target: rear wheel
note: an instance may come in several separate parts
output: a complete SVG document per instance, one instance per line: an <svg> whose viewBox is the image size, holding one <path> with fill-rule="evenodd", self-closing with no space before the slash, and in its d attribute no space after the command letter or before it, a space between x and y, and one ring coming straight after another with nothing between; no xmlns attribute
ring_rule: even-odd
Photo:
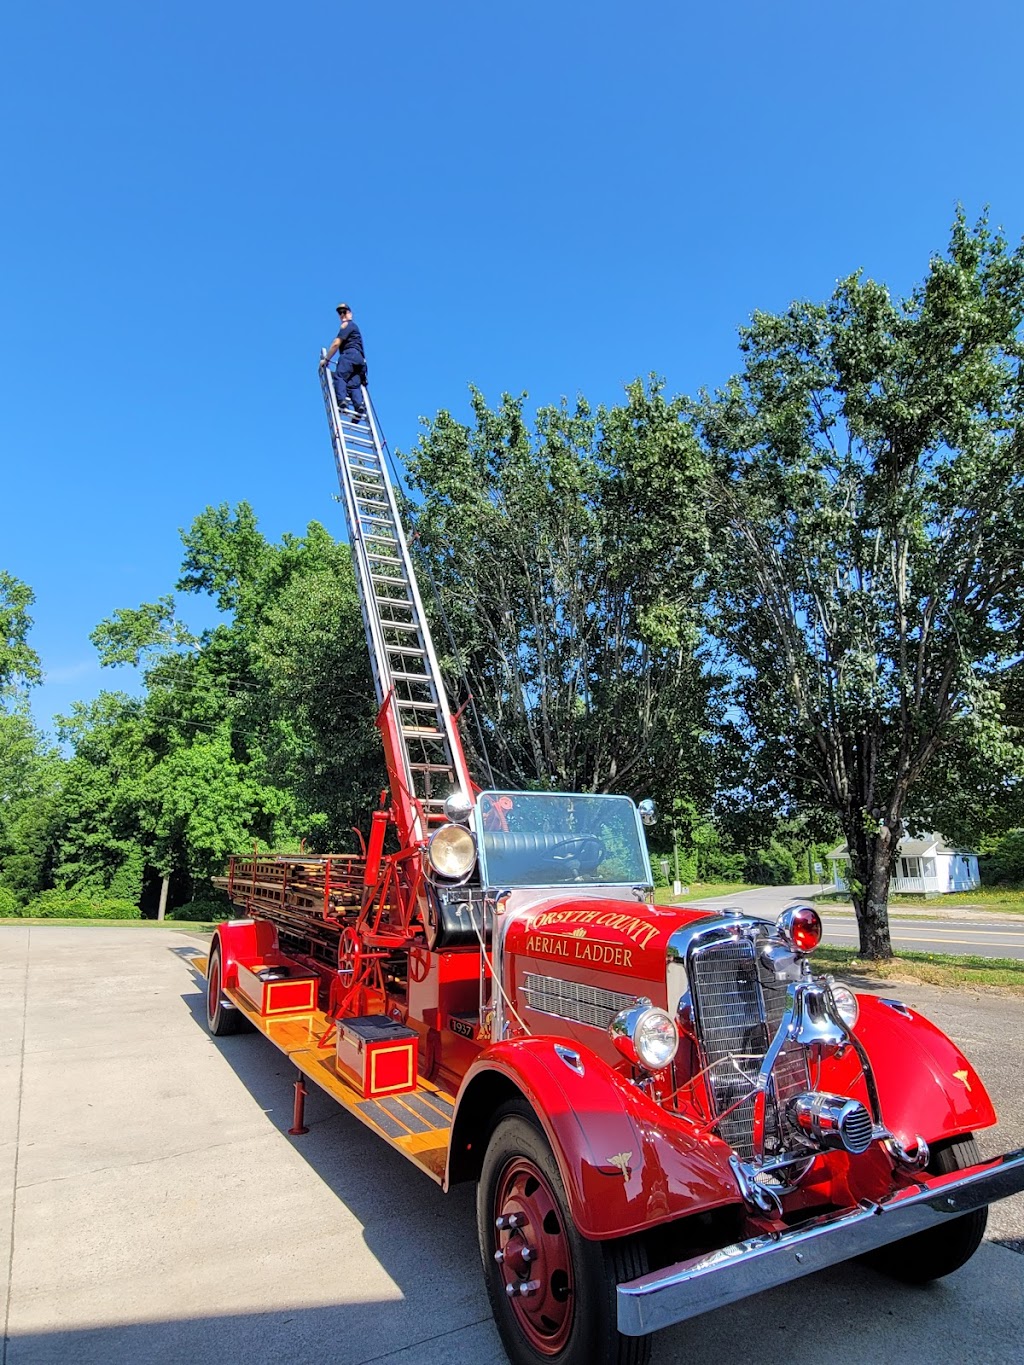
<svg viewBox="0 0 1024 1365"><path fill-rule="evenodd" d="M241 1028L242 1018L240 1012L226 1003L223 995L222 958L219 945L215 944L211 952L208 965L206 1003L208 1029L213 1036L222 1036L238 1032Z"/></svg>
<svg viewBox="0 0 1024 1365"><path fill-rule="evenodd" d="M962 1267L978 1249L986 1230L988 1211L986 1207L879 1249L863 1258L874 1268L894 1278L910 1284L924 1284L947 1275ZM955 1140L933 1152L927 1167L929 1175L947 1174L973 1166L983 1160L973 1136Z"/></svg>
<svg viewBox="0 0 1024 1365"><path fill-rule="evenodd" d="M487 1290L499 1332L512 1365L645 1365L650 1355L650 1339L622 1336L616 1326L616 1284L646 1273L647 1261L642 1244L635 1238L608 1243L583 1238L572 1220L557 1163L529 1108L516 1102L500 1111L484 1158L477 1196L478 1235Z"/></svg>

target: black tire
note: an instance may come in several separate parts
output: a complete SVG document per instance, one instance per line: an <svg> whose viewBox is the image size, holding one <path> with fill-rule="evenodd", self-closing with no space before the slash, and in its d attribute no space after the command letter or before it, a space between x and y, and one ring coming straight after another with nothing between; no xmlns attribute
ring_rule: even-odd
<svg viewBox="0 0 1024 1365"><path fill-rule="evenodd" d="M949 1222L881 1248L865 1257L865 1261L877 1270L905 1283L923 1285L952 1273L964 1265L978 1249L986 1230L988 1211L987 1206ZM976 1165L982 1158L974 1138L970 1136L955 1139L932 1153L927 1169L930 1174L947 1174Z"/></svg>
<svg viewBox="0 0 1024 1365"><path fill-rule="evenodd" d="M616 1325L616 1285L647 1272L647 1256L642 1242L634 1237L610 1243L586 1240L573 1223L555 1157L528 1106L514 1101L499 1111L483 1161L477 1196L478 1237L486 1286L497 1327L512 1365L646 1365L650 1357L650 1338L621 1336ZM526 1211L525 1231L498 1230L495 1220L511 1207ZM539 1288L526 1296L509 1297L508 1285L539 1282ZM501 1249L506 1260L499 1264L494 1254ZM524 1249L533 1255L523 1264ZM539 1234L530 1224L540 1223Z"/></svg>
<svg viewBox="0 0 1024 1365"><path fill-rule="evenodd" d="M239 1032L243 1022L243 1017L238 1010L229 1006L224 999L221 979L222 973L220 947L215 944L210 955L207 972L206 1009L208 1029L213 1036L219 1037Z"/></svg>

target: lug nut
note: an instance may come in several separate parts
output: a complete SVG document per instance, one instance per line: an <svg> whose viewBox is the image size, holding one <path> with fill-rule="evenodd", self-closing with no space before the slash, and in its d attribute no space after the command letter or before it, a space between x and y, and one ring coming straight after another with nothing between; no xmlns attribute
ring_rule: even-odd
<svg viewBox="0 0 1024 1365"><path fill-rule="evenodd" d="M506 1293L509 1298L520 1296L529 1296L536 1292L540 1286L540 1282L537 1280L523 1282L510 1284L506 1285Z"/></svg>
<svg viewBox="0 0 1024 1365"><path fill-rule="evenodd" d="M536 1254L533 1249L527 1246L522 1249L521 1254L522 1260L525 1262L529 1262L534 1259Z"/></svg>
<svg viewBox="0 0 1024 1365"><path fill-rule="evenodd" d="M500 1249L494 1252L494 1260L499 1264L503 1262L505 1258L505 1252Z"/></svg>
<svg viewBox="0 0 1024 1365"><path fill-rule="evenodd" d="M514 1229L523 1227L527 1225L527 1220L522 1214L514 1213L507 1215L499 1215L495 1220L495 1226L497 1230Z"/></svg>

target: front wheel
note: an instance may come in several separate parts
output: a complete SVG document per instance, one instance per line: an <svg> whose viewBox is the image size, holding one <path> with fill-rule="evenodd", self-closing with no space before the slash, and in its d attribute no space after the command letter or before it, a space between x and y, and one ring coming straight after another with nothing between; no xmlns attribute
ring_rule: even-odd
<svg viewBox="0 0 1024 1365"><path fill-rule="evenodd" d="M529 1108L516 1102L500 1110L483 1162L477 1196L478 1238L490 1304L505 1348L512 1365L645 1365L650 1355L650 1339L622 1336L616 1326L616 1284L646 1273L647 1263L643 1245L635 1238L610 1243L590 1241L582 1236L572 1220L557 1163Z"/></svg>
<svg viewBox="0 0 1024 1365"><path fill-rule="evenodd" d="M986 1206L948 1222L880 1248L864 1258L873 1268L905 1283L922 1285L943 1277L962 1267L978 1249L986 1230L988 1211ZM982 1159L974 1137L957 1138L933 1153L926 1169L932 1175L952 1173L978 1164Z"/></svg>
<svg viewBox="0 0 1024 1365"><path fill-rule="evenodd" d="M206 1001L208 1029L213 1036L222 1036L238 1032L244 1019L238 1010L229 1006L225 1001L223 993L222 964L220 945L215 945L211 952L208 965Z"/></svg>

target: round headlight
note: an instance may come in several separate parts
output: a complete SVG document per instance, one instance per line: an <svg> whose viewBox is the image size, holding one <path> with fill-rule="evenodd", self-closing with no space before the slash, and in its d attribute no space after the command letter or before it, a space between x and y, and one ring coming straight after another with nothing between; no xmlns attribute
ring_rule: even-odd
<svg viewBox="0 0 1024 1365"><path fill-rule="evenodd" d="M845 986L832 983L830 988L832 1000L839 1015L848 1028L853 1028L859 1018L859 1005L855 995L850 989Z"/></svg>
<svg viewBox="0 0 1024 1365"><path fill-rule="evenodd" d="M468 875L476 862L476 847L472 834L460 825L450 824L442 827L431 837L427 846L426 855L430 866L436 874L447 879L461 879Z"/></svg>
<svg viewBox="0 0 1024 1365"><path fill-rule="evenodd" d="M679 1037L677 1025L666 1011L643 1002L618 1013L608 1029L618 1050L630 1061L652 1071L662 1070L672 1062L678 1049Z"/></svg>
<svg viewBox="0 0 1024 1365"><path fill-rule="evenodd" d="M817 947L821 939L823 930L821 921L815 909L806 905L795 905L787 908L779 916L776 926L779 936L790 946L800 953L810 953Z"/></svg>

